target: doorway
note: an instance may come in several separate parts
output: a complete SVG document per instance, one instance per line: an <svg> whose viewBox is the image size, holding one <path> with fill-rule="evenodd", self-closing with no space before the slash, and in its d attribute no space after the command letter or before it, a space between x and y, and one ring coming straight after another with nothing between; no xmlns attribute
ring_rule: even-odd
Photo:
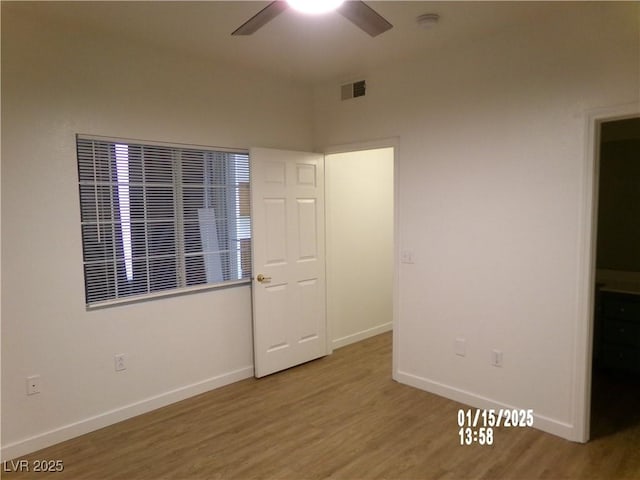
<svg viewBox="0 0 640 480"><path fill-rule="evenodd" d="M330 342L329 351L392 330L393 317L394 263L394 161L395 149L392 145L331 153L325 155L326 189L327 312L327 320Z"/></svg>
<svg viewBox="0 0 640 480"><path fill-rule="evenodd" d="M594 289L591 401L591 440L617 433L632 425L638 425L640 421L637 405L640 400L640 247L640 159L640 116L620 119L606 119L598 123L596 163L596 228L595 232Z"/></svg>
<svg viewBox="0 0 640 480"><path fill-rule="evenodd" d="M337 348L392 330L394 316L395 274L395 212L394 189L395 147L387 143L323 154L259 148L251 148L252 269L255 275L252 280L254 367L256 377L268 375L329 354Z"/></svg>

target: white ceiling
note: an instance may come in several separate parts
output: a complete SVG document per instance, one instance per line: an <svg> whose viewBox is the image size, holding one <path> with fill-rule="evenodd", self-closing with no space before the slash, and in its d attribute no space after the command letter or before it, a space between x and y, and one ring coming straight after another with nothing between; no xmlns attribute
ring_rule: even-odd
<svg viewBox="0 0 640 480"><path fill-rule="evenodd" d="M74 2L20 2L13 4L3 2L3 7L37 16L48 22L54 22L66 29L95 29L114 35L209 59L272 72L295 81L308 82L331 80L345 80L394 61L415 56L428 49L436 49L494 34L498 31L537 21L551 14L565 14L570 5L558 3L514 2L476 2L372 1L366 2L394 25L392 29L373 39L336 12L317 17L306 16L289 9L251 36L230 36L232 31L270 2L263 1L188 1L104 2L78 1ZM424 30L417 27L415 18L424 12L441 14L441 22L434 29Z"/></svg>

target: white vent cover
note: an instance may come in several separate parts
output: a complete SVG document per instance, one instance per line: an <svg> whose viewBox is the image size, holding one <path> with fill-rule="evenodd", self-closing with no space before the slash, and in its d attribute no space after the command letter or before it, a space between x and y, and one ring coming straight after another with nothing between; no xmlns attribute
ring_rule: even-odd
<svg viewBox="0 0 640 480"><path fill-rule="evenodd" d="M366 92L366 84L365 80L361 80L356 82L345 84L341 86L341 99L345 100L358 97L365 96Z"/></svg>

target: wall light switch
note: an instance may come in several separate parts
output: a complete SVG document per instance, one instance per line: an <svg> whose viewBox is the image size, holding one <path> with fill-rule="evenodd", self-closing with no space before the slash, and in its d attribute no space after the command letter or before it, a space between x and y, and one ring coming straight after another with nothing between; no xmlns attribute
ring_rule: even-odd
<svg viewBox="0 0 640 480"><path fill-rule="evenodd" d="M464 357L466 354L466 340L463 338L456 338L455 341L454 350L456 355Z"/></svg>
<svg viewBox="0 0 640 480"><path fill-rule="evenodd" d="M503 365L503 352L499 350L493 350L492 353L492 365L496 367L502 367Z"/></svg>
<svg viewBox="0 0 640 480"><path fill-rule="evenodd" d="M415 262L414 254L413 250L408 250L406 249L401 252L401 263L408 264L414 264Z"/></svg>

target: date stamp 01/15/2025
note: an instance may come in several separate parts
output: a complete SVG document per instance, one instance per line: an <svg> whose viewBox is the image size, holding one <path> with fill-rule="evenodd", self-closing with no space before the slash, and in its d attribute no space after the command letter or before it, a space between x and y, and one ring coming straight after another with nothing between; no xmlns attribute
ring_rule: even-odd
<svg viewBox="0 0 640 480"><path fill-rule="evenodd" d="M474 444L483 445L493 445L494 441L494 429L499 427L510 428L517 428L532 427L534 420L533 409L459 409L457 415L458 433L460 445L470 445Z"/></svg>

